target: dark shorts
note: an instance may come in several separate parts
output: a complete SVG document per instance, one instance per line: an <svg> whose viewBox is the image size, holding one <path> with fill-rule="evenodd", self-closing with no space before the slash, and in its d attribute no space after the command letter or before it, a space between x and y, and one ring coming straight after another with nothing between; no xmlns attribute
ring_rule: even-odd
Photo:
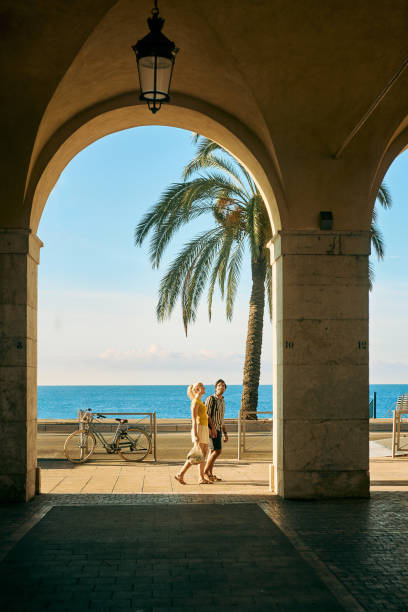
<svg viewBox="0 0 408 612"><path fill-rule="evenodd" d="M217 435L215 438L211 437L211 432L210 435L210 448L212 448L212 450L221 450L222 448L222 431L220 430L215 430L217 431Z"/></svg>

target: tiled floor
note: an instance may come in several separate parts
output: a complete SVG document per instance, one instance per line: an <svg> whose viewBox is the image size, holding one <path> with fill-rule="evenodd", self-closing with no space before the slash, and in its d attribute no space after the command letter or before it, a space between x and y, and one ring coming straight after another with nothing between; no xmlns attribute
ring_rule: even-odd
<svg viewBox="0 0 408 612"><path fill-rule="evenodd" d="M11 504L0 506L0 537L3 562L0 567L3 603L9 596L7 611L78 610L203 610L282 610L288 612L349 610L354 611L406 611L408 598L408 493L375 493L370 499L302 502L285 501L271 495L157 494L113 494L41 495L28 504ZM272 522L270 529L255 509L257 505ZM198 513L190 512L188 507L200 507ZM74 508L82 508L82 513L76 513ZM177 506L187 507L179 512Z"/></svg>
<svg viewBox="0 0 408 612"><path fill-rule="evenodd" d="M197 485L198 468L192 467L185 478L189 484L182 486L174 478L181 461L131 464L112 458L98 458L83 465L74 465L62 460L40 460L43 494L26 504L4 504L0 509L0 576L2 582L2 609L15 612L55 610L183 610L280 610L288 612L347 610L351 612L406 611L408 596L408 457L391 458L378 456L370 460L372 499L299 502L281 500L269 491L268 464L224 459L219 461L216 472L223 480L213 485Z"/></svg>
<svg viewBox="0 0 408 612"><path fill-rule="evenodd" d="M180 608L225 610L240 609L328 610L336 612L344 609L316 571L291 544L289 539L255 502L228 505L178 504L165 508L156 504L102 506L98 504L87 506L54 506L41 521L15 545L0 568L3 575L2 597L6 610L17 612L24 606L32 612L46 610L101 610L134 609L143 610ZM289 577L296 588L283 588Z"/></svg>

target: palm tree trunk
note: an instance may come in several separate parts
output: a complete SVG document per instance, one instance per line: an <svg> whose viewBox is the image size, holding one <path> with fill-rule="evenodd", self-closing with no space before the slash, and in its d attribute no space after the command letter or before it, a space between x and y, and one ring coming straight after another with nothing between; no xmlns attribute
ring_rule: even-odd
<svg viewBox="0 0 408 612"><path fill-rule="evenodd" d="M241 402L241 409L248 411L256 411L258 403L258 391L260 376L260 370L265 297L266 260L263 257L259 262L252 262L251 268L252 270L252 289L250 303L246 349L243 377L243 390ZM258 419L256 414L250 415L246 418L253 419Z"/></svg>

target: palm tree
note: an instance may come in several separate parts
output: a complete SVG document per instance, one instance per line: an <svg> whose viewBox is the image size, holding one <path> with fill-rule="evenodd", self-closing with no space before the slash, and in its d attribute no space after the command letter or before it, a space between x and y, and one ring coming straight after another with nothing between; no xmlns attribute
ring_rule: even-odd
<svg viewBox="0 0 408 612"><path fill-rule="evenodd" d="M206 138L196 135L197 153L184 170L184 181L172 184L137 226L135 233L135 244L140 246L151 230L150 257L153 268L159 267L164 251L177 230L192 220L204 215L212 215L215 224L212 228L199 234L186 244L171 264L161 281L156 312L159 321L169 318L180 298L182 318L186 335L191 323L195 321L200 299L207 285L208 316L211 321L214 290L217 284L226 305L226 318L231 320L245 249L249 248L251 260L252 284L243 379L243 388L241 408L247 411L257 411L263 324L266 293L268 299L269 316L272 317L272 278L266 245L271 236L271 227L263 200L252 178L243 166L217 144Z"/></svg>
<svg viewBox="0 0 408 612"><path fill-rule="evenodd" d="M378 260L382 260L384 257L385 251L383 235L377 224L377 213L376 206L378 202L385 210L391 208L392 204L392 198L388 188L385 183L382 183L379 189L376 200L376 204L373 211L370 232L371 243L373 247ZM369 290L371 291L373 287L374 277L374 269L371 261L369 264Z"/></svg>
<svg viewBox="0 0 408 612"><path fill-rule="evenodd" d="M217 284L226 303L226 318L231 320L245 249L249 248L251 261L252 287L249 306L249 315L243 376L242 410L252 413L257 410L265 300L267 295L269 316L272 317L272 274L266 245L271 236L271 228L263 199L252 178L243 166L216 143L199 135L195 135L194 140L197 146L196 155L184 170L183 182L173 183L162 195L159 201L145 215L135 229L135 244L140 247L151 231L150 256L153 268L158 268L166 248L175 234L180 228L203 215L213 215L214 227L199 234L186 244L170 265L160 284L156 314L159 322L170 317L179 299L181 304L181 313L186 335L190 324L196 320L198 306L202 295L207 285L208 316L211 321L214 290ZM374 209L370 237L378 259L384 258L384 241L376 222L376 210ZM386 186L382 183L376 200L385 208L389 208L392 203L390 194ZM373 282L373 270L370 263L369 276L370 290ZM247 417L256 419L256 413Z"/></svg>

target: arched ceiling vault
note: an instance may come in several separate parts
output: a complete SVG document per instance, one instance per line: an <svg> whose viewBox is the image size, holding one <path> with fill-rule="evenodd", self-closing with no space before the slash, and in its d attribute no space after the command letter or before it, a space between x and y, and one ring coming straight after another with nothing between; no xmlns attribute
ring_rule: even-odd
<svg viewBox="0 0 408 612"><path fill-rule="evenodd" d="M328 3L279 0L207 0L201 3L184 0L160 0L159 7L166 20L164 33L180 47L172 87L174 106L161 111L160 122L182 126L184 113L188 130L193 113L217 140L240 154L260 184L269 182L269 198L277 227L316 229L319 210L333 210L336 229L363 229L369 226L378 177L396 149L391 143L398 141L399 151L404 147L405 124L408 113L408 70L402 74L336 160L333 156L407 58L408 3L404 0L348 0ZM97 0L47 0L3 1L3 43L8 62L2 73L8 85L1 117L4 125L2 181L3 196L0 205L1 226L19 227L29 223L31 203L51 179L50 164L55 155L65 156L80 132L86 142L94 128L93 139L104 136L103 118L115 129L122 129L112 118L121 114L123 127L132 108L139 117L135 125L148 123L149 110L130 104L106 111L109 102L133 96L137 86L135 61L130 46L148 30L145 21L153 3L149 0ZM67 143L57 141L66 129ZM100 116L89 117L99 108ZM82 118L83 124L71 129Z"/></svg>
<svg viewBox="0 0 408 612"><path fill-rule="evenodd" d="M158 116L146 111L146 106L139 101L136 92L114 98L85 110L59 129L50 139L41 152L32 168L31 177L26 190L26 201L32 203L31 210L30 227L36 231L47 199L62 171L77 153L96 140L110 133L137 126L158 125L178 127L202 134L216 141L244 164L254 177L268 207L272 227L274 231L281 228L280 217L275 195L279 193L282 210L284 202L279 182L269 156L262 143L243 125L234 118L197 100L176 93L172 98L172 104L163 107ZM134 165L137 169L137 157Z"/></svg>

